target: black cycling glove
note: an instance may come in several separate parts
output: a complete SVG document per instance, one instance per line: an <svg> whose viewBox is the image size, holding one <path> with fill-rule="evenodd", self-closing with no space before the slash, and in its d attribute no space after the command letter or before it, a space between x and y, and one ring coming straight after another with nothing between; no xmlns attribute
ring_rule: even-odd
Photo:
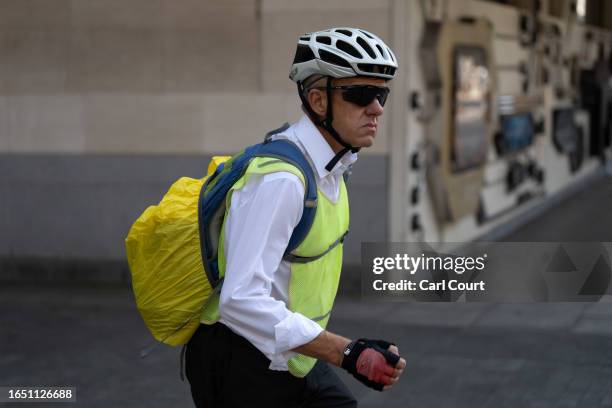
<svg viewBox="0 0 612 408"><path fill-rule="evenodd" d="M350 373L359 381L369 387L381 392L384 386L392 384L392 375L400 358L397 354L391 352L387 349L394 344L383 340L359 339L352 342L346 347L341 367Z"/></svg>

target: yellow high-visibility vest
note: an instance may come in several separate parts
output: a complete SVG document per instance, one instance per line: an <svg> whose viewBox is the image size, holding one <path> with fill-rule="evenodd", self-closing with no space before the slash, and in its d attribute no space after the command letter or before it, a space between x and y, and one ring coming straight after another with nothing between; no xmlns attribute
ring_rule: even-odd
<svg viewBox="0 0 612 408"><path fill-rule="evenodd" d="M346 187L342 178L340 185L339 199L334 204L318 189L316 214L310 232L292 254L302 257L316 257L324 253L320 258L306 263L290 262L291 275L289 285L288 309L306 316L325 329L329 320L337 291L342 267L343 246L342 241L329 250L327 250L349 231L349 207ZM242 178L237 181L227 195L225 220L227 220L227 212L231 206L231 197L234 190L242 188L252 176L284 171L294 174L304 183L304 179L300 170L291 164L273 158L261 157L253 159ZM316 363L316 359L298 353L288 363L290 373L297 377L305 377ZM216 294L203 311L201 321L207 324L213 324L219 320L219 294ZM221 232L218 261L220 276L225 276L226 262L224 251L224 225Z"/></svg>

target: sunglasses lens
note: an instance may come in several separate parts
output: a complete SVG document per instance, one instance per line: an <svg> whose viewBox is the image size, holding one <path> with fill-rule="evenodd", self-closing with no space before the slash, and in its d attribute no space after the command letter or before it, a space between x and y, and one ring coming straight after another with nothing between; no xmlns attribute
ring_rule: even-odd
<svg viewBox="0 0 612 408"><path fill-rule="evenodd" d="M379 93L378 93L376 97L381 105L382 106L386 105L385 104L390 91L390 89L388 88L381 88Z"/></svg>
<svg viewBox="0 0 612 408"><path fill-rule="evenodd" d="M364 107L368 106L376 97L381 105L384 106L390 89L385 87L365 86L355 86L345 89L343 92L343 99L349 102L351 102L359 106Z"/></svg>

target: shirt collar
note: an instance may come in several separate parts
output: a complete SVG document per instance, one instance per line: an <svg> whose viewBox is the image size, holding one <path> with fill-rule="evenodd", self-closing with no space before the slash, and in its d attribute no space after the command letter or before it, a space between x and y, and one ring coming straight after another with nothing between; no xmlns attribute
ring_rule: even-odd
<svg viewBox="0 0 612 408"><path fill-rule="evenodd" d="M308 116L304 114L296 124L295 130L295 134L297 138L304 147L314 166L320 178L324 178L330 174L335 174L342 173L352 164L358 159L357 153L347 152L330 172L325 169L325 166L331 161L335 154L317 127L312 122Z"/></svg>

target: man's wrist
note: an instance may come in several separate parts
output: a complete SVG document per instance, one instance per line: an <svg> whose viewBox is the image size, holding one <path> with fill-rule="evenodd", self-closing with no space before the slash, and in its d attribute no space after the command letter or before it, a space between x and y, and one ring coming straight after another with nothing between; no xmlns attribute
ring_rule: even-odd
<svg viewBox="0 0 612 408"><path fill-rule="evenodd" d="M351 343L350 339L340 336L325 330L323 330L317 337L310 342L294 349L295 352L322 360L334 365L341 367L344 356L344 352L347 346Z"/></svg>
<svg viewBox="0 0 612 408"><path fill-rule="evenodd" d="M333 358L329 360L330 363L339 367L342 367L342 363L344 358L346 348L351 344L352 344L352 340L346 338L335 334L325 330L322 333L322 334L330 344L333 344Z"/></svg>
<svg viewBox="0 0 612 408"><path fill-rule="evenodd" d="M344 361L344 356L351 352L350 351L353 344L354 346L354 341L350 340L347 341L349 342L345 342L344 346L343 346L341 351L339 360L336 365L339 367L342 367L343 359Z"/></svg>

